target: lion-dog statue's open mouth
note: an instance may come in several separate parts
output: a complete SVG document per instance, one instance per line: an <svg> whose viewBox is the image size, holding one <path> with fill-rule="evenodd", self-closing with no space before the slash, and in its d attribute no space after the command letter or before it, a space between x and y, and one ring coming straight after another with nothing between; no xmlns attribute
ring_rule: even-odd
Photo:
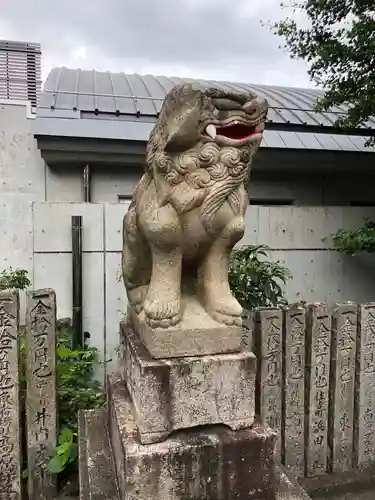
<svg viewBox="0 0 375 500"><path fill-rule="evenodd" d="M254 94L245 92L225 92L221 89L197 87L193 84L183 84L173 88L166 97L148 143L146 157L147 170L136 188L128 212L124 218L123 276L130 304L137 313L144 311L147 323L152 327L166 328L180 322L183 314L180 294L195 295L211 318L228 325L241 325L242 308L232 294L228 281L228 269L231 250L242 237L245 229L244 216L248 204L247 185L252 158L261 143L268 107L267 102Z"/></svg>

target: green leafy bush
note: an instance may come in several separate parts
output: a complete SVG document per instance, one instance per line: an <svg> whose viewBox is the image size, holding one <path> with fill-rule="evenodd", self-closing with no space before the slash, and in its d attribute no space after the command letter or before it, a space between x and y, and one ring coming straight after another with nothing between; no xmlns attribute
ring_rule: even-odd
<svg viewBox="0 0 375 500"><path fill-rule="evenodd" d="M333 242L333 248L339 252L351 255L355 255L364 252L370 253L375 252L375 223L365 219L364 225L353 230L340 229L335 233L330 234ZM326 237L323 241L327 241Z"/></svg>
<svg viewBox="0 0 375 500"><path fill-rule="evenodd" d="M77 437L77 433L73 432L69 427L63 427L59 434L58 443L55 449L55 453L48 463L47 467L49 472L52 474L58 474L66 470L70 464L75 464L78 456L78 446L76 441Z"/></svg>
<svg viewBox="0 0 375 500"><path fill-rule="evenodd" d="M77 414L79 410L99 408L105 403L105 394L102 385L94 378L95 370L100 363L98 348L87 346L73 349L71 341L73 332L70 327L70 320L59 320L57 327L57 386L59 425L60 432L58 445L53 456L48 464L48 468L51 473L57 474L65 470L68 465L76 462L77 454Z"/></svg>
<svg viewBox="0 0 375 500"><path fill-rule="evenodd" d="M30 286L30 281L28 277L28 273L27 270L18 268L13 270L11 267L7 270L5 269L0 272L0 290L4 290L13 289L23 290L29 286Z"/></svg>
<svg viewBox="0 0 375 500"><path fill-rule="evenodd" d="M288 268L283 265L280 261L273 261L266 260L268 247L263 245L250 245L234 250L231 257L229 272L229 280L231 288L236 298L245 309L251 310L257 307L268 306L274 306L281 303L287 303L283 296L283 286L292 276Z"/></svg>

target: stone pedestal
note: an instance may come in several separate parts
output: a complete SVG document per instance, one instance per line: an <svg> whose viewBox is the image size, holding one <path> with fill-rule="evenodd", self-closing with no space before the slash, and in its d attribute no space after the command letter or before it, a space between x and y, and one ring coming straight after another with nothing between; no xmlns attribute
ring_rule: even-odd
<svg viewBox="0 0 375 500"><path fill-rule="evenodd" d="M161 443L143 445L139 442L137 425L133 415L130 397L122 381L111 380L108 386L112 389L109 396L109 421L110 439L117 476L121 499L132 500L179 500L183 499L196 500L275 500L275 474L273 452L276 434L268 428L256 425L244 430L234 431L223 425L208 426L198 429L186 429L175 433Z"/></svg>
<svg viewBox="0 0 375 500"><path fill-rule="evenodd" d="M145 321L144 312L137 314L132 307L128 307L128 316L130 323L149 352L152 357L156 359L177 358L191 356L198 356L238 352L241 350L242 334L243 330L241 326L229 326L219 323L212 319L202 307L195 296L183 296L182 300L183 308L182 320L178 325L167 328L151 328Z"/></svg>
<svg viewBox="0 0 375 500"><path fill-rule="evenodd" d="M120 371L128 389L132 401L135 419L137 424L141 443L146 444L153 443L163 440L174 430L214 424L224 424L234 430L250 427L254 420L255 404L254 397L255 391L256 359L253 353L245 352L233 354L227 354L157 360L152 359L133 329L125 324L121 324L122 356Z"/></svg>
<svg viewBox="0 0 375 500"><path fill-rule="evenodd" d="M132 327L123 323L120 328L121 346L121 359L118 372L107 379L108 403L103 417L106 424L96 425L94 416L87 412L81 416L81 499L96 498L94 489L100 490L101 497L131 500L275 500L277 487L275 476L274 452L276 435L269 427L254 423L256 359L253 353L242 352L159 359L154 359ZM98 467L103 468L103 462L110 463L105 469L112 467L118 489L108 489L98 477ZM98 430L88 430L89 422L108 431L106 439L93 436ZM91 444L86 440L90 431L93 435Z"/></svg>

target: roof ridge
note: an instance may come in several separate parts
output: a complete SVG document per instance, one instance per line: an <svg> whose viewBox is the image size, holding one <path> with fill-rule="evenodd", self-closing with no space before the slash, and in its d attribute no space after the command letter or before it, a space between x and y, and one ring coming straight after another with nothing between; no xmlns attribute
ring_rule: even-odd
<svg viewBox="0 0 375 500"><path fill-rule="evenodd" d="M156 79L163 78L186 80L188 79L196 81L200 80L200 81L208 83L227 84L243 85L247 86L255 85L259 87L292 90L315 92L319 93L324 92L324 89L309 87L292 86L268 84L259 84L254 82L250 82L212 79L196 77L197 78L187 77L180 77L176 75L167 75L135 72L131 73L117 71L117 72L106 70L108 71L100 71L93 69L72 68L64 66L60 66L52 68L46 79L46 83L51 73L55 71L66 70L73 72L84 72L89 73L104 74L133 76L137 76L142 78L147 77L151 77Z"/></svg>

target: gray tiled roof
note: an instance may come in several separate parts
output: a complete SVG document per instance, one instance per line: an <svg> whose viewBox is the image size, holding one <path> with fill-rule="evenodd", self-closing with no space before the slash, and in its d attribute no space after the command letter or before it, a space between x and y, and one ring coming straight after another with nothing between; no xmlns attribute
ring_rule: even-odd
<svg viewBox="0 0 375 500"><path fill-rule="evenodd" d="M40 102L39 108L53 108L57 110L76 110L84 112L115 113L122 115L133 115L154 117L159 111L166 94L173 86L182 82L198 82L203 86L214 85L224 89L248 90L253 91L265 97L270 104L269 120L275 123L287 123L303 125L321 126L332 126L338 116L346 112L347 108L343 106L335 107L328 113L317 113L312 109L316 98L322 95L322 90L303 89L217 81L184 79L172 77L117 73L91 71L77 69L55 68L49 74L45 84ZM370 124L375 128L375 120Z"/></svg>
<svg viewBox="0 0 375 500"><path fill-rule="evenodd" d="M265 97L268 101L270 108L268 119L269 123L276 124L282 129L285 125L285 130L266 130L263 146L268 147L300 149L318 149L356 151L363 151L366 138L358 136L328 135L324 129L332 126L339 116L346 112L347 108L343 106L332 108L331 112L317 113L313 108L315 101L324 91L313 89L305 89L216 81L184 79L172 77L103 72L62 68L54 68L48 76L38 106L34 133L41 135L48 135L105 138L146 141L148 137L166 94L173 86L182 82L197 82L203 86L213 85L224 89L249 90ZM287 131L292 126L299 126L299 132ZM368 126L375 129L375 119ZM301 132L301 127L306 128L306 132ZM309 127L315 127L313 134ZM317 126L322 132L316 131Z"/></svg>

